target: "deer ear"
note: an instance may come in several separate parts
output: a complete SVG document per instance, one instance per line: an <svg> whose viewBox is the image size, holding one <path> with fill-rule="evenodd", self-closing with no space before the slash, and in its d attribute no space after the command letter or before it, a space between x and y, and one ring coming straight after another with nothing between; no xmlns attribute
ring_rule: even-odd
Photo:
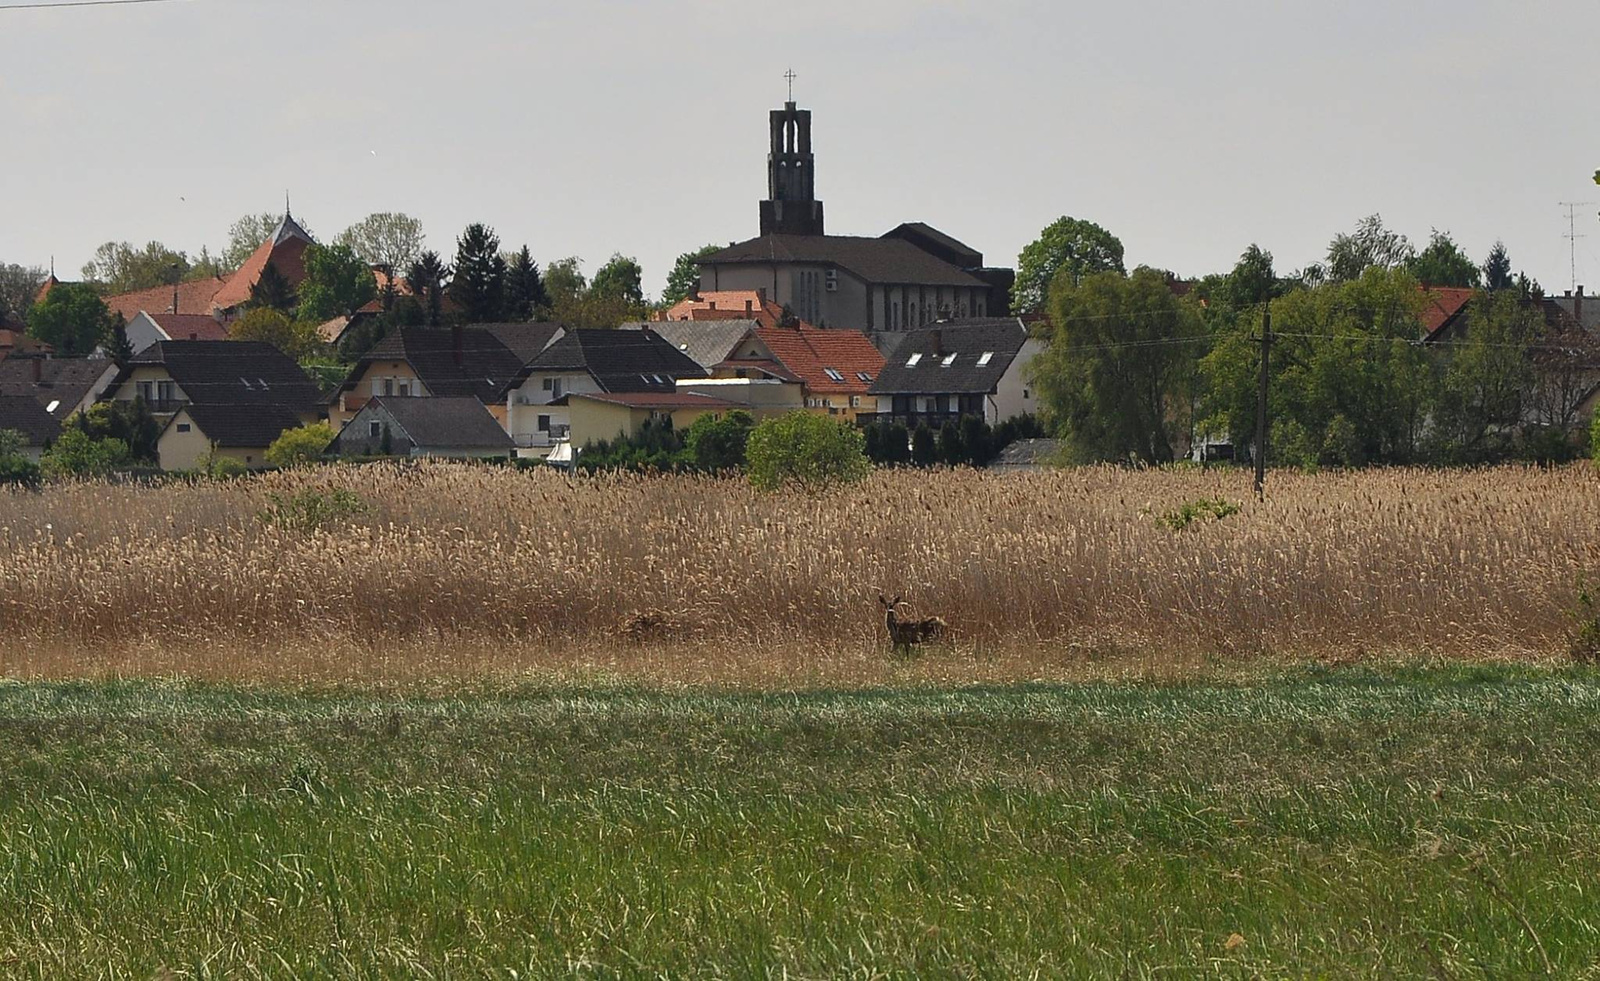
<svg viewBox="0 0 1600 981"><path fill-rule="evenodd" d="M902 596L896 596L894 600L889 604L891 608L896 607L901 603Z"/></svg>
<svg viewBox="0 0 1600 981"><path fill-rule="evenodd" d="M878 602L882 605L887 608L889 604L887 600L881 592L877 594Z"/></svg>

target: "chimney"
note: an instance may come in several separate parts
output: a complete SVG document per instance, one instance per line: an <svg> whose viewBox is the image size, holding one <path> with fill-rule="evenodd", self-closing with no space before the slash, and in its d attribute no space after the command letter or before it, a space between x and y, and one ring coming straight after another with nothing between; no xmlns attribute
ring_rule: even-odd
<svg viewBox="0 0 1600 981"><path fill-rule="evenodd" d="M452 326L453 353L455 365L459 368L464 367L464 326L458 322Z"/></svg>
<svg viewBox="0 0 1600 981"><path fill-rule="evenodd" d="M937 357L942 357L944 354L942 343L942 330L938 329L931 330L931 337L933 348L933 354Z"/></svg>
<svg viewBox="0 0 1600 981"><path fill-rule="evenodd" d="M745 319L751 319L753 312L753 301L747 299L745 302Z"/></svg>
<svg viewBox="0 0 1600 981"><path fill-rule="evenodd" d="M1582 285L1578 285L1574 294L1573 315L1579 326L1583 326L1583 310L1585 295L1585 287Z"/></svg>

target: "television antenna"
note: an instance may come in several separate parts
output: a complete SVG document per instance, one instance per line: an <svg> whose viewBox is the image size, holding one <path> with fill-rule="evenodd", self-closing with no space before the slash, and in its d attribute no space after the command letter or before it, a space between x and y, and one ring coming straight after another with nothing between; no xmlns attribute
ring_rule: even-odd
<svg viewBox="0 0 1600 981"><path fill-rule="evenodd" d="M1576 292L1577 284L1576 261L1577 243L1588 236L1576 232L1576 221L1579 208L1594 206L1596 202L1586 201L1584 202L1560 202L1561 206L1567 209L1567 214L1569 225L1569 232L1564 236L1569 242L1570 272L1571 276L1570 289Z"/></svg>

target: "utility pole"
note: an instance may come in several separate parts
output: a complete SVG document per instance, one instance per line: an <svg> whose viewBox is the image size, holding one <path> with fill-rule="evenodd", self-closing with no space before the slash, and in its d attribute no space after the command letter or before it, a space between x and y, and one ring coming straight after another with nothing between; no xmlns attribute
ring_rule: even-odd
<svg viewBox="0 0 1600 981"><path fill-rule="evenodd" d="M1273 342L1270 303L1270 298L1265 306L1261 336L1260 369L1257 414L1257 425L1255 455L1255 490L1258 501L1264 503L1267 445L1269 430L1268 399L1271 346Z"/></svg>

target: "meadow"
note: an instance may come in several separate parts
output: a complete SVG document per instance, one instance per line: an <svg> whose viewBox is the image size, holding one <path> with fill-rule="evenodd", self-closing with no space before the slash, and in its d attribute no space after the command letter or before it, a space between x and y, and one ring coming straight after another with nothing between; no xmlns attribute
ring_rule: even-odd
<svg viewBox="0 0 1600 981"><path fill-rule="evenodd" d="M783 687L870 685L920 679L940 684L1073 679L1097 672L1144 674L1270 660L1351 660L1378 655L1549 660L1566 653L1582 577L1600 571L1600 487L1592 466L1273 475L1266 503L1251 500L1248 475L1237 471L1072 470L1032 475L882 472L860 486L820 496L757 493L736 479L579 477L444 465L329 469L163 487L62 485L0 501L0 673L14 678L154 674L237 681L375 681L510 673ZM878 592L903 595L916 613L948 619L956 639L937 656L906 665L885 658ZM1237 514L1182 519L1201 500L1240 506Z"/></svg>

